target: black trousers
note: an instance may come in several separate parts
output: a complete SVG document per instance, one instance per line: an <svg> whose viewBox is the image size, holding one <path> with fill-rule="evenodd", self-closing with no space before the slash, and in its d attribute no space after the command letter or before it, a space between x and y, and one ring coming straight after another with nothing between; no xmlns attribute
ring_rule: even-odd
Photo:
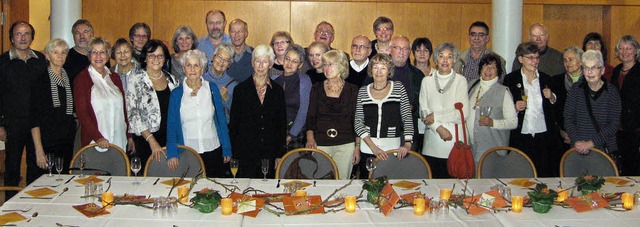
<svg viewBox="0 0 640 227"><path fill-rule="evenodd" d="M5 119L5 128L7 136L7 141L5 141L5 151L6 149L5 161L4 186L18 186L20 179L20 166L23 150L26 146L27 184L29 184L37 179L42 173L37 164L35 152L31 135L31 124L29 119ZM5 191L6 199L7 201L18 192L12 191Z"/></svg>
<svg viewBox="0 0 640 227"><path fill-rule="evenodd" d="M640 174L640 132L618 132L617 136L618 148L618 154L620 155L620 159L619 164L622 164L619 167L622 175L629 176L636 176Z"/></svg>
<svg viewBox="0 0 640 227"><path fill-rule="evenodd" d="M560 159L563 152L559 134L548 131L542 133L538 133L534 136L530 134L523 134L519 133L515 134L511 134L510 142L510 146L521 150L531 158L536 168L539 177L555 177L559 176L559 171Z"/></svg>
<svg viewBox="0 0 640 227"><path fill-rule="evenodd" d="M238 172L236 177L241 178L263 178L261 158L257 156L252 157L248 157L239 159L239 167ZM275 162L275 158L269 158L269 170L267 174L267 178L271 179L275 178L275 173L276 169Z"/></svg>
<svg viewBox="0 0 640 227"><path fill-rule="evenodd" d="M433 179L442 179L451 178L451 177L448 173L447 164L447 160L449 159L445 159L429 156L423 155L423 156L427 161L431 169Z"/></svg>

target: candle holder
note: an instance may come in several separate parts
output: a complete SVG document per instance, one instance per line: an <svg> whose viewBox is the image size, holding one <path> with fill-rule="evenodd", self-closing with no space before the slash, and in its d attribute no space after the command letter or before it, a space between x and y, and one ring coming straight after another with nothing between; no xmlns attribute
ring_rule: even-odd
<svg viewBox="0 0 640 227"><path fill-rule="evenodd" d="M414 215L419 216L420 216L424 215L425 209L426 200L423 198L416 198L413 200L414 206Z"/></svg>
<svg viewBox="0 0 640 227"><path fill-rule="evenodd" d="M441 189L440 192L440 199L443 200L449 200L450 196L451 196L452 190L450 189Z"/></svg>
<svg viewBox="0 0 640 227"><path fill-rule="evenodd" d="M181 203L187 203L189 200L188 194L189 188L187 187L179 187L178 190L178 198Z"/></svg>
<svg viewBox="0 0 640 227"><path fill-rule="evenodd" d="M230 198L223 198L221 201L221 213L224 215L229 215L232 213L233 209L233 200Z"/></svg>
<svg viewBox="0 0 640 227"><path fill-rule="evenodd" d="M304 190L296 190L295 195L298 196L306 196L307 194L308 193Z"/></svg>
<svg viewBox="0 0 640 227"><path fill-rule="evenodd" d="M556 198L557 202L561 203L565 201L569 196L569 190L567 189L559 189L558 193L558 197Z"/></svg>
<svg viewBox="0 0 640 227"><path fill-rule="evenodd" d="M101 194L102 201L102 205L105 209L109 209L113 207L113 200L114 200L113 196L113 192L105 192Z"/></svg>
<svg viewBox="0 0 640 227"><path fill-rule="evenodd" d="M621 197L622 202L623 204L623 208L629 210L633 209L634 203L634 198L633 194L629 193L623 193Z"/></svg>
<svg viewBox="0 0 640 227"><path fill-rule="evenodd" d="M522 196L512 196L511 200L512 206L512 211L518 213L522 212L523 207L523 203L524 199Z"/></svg>
<svg viewBox="0 0 640 227"><path fill-rule="evenodd" d="M348 213L354 213L356 209L356 197L354 196L345 196L344 200L345 206L345 211Z"/></svg>

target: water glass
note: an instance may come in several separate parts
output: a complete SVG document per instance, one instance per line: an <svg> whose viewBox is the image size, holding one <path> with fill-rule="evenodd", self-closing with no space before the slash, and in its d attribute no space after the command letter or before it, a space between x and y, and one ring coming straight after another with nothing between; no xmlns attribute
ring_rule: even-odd
<svg viewBox="0 0 640 227"><path fill-rule="evenodd" d="M80 176L81 178L84 177L84 169L86 166L86 158L85 154L81 153L79 157L78 164L79 164L80 172Z"/></svg>
<svg viewBox="0 0 640 227"><path fill-rule="evenodd" d="M57 157L55 160L55 167L58 174L58 179L57 177L56 181L61 181L63 180L60 175L62 171L64 164L64 159L61 157Z"/></svg>
<svg viewBox="0 0 640 227"><path fill-rule="evenodd" d="M47 158L47 167L49 171L48 177L53 177L52 172L52 170L54 166L55 162L55 158L53 154L48 154L46 158Z"/></svg>
<svg viewBox="0 0 640 227"><path fill-rule="evenodd" d="M89 181L85 183L85 189L84 196L85 200L92 200L92 197L95 193L95 185L93 181Z"/></svg>

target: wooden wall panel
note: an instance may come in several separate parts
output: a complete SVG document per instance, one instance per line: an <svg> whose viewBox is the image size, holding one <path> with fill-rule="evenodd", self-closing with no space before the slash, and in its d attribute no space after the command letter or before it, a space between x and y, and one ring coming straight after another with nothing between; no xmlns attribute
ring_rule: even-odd
<svg viewBox="0 0 640 227"><path fill-rule="evenodd" d="M532 24L537 23L544 23L543 19L544 17L544 6L540 5L524 5L523 8L523 17L522 34L522 38L523 42L525 42L529 41L529 28Z"/></svg>
<svg viewBox="0 0 640 227"><path fill-rule="evenodd" d="M95 31L94 33L96 37L101 36L107 39L112 44L118 39L116 38L124 37L128 39L128 32L131 26L137 22L146 22L152 29L152 36L155 31L153 21L154 15L153 8L154 0L139 0L135 1L123 0L113 0L109 1L97 0L83 0L83 18L88 19L92 24Z"/></svg>
<svg viewBox="0 0 640 227"><path fill-rule="evenodd" d="M581 47L584 36L591 32L597 32L602 33L603 29L602 12L604 7L600 6L578 6L556 5L546 5L544 8L544 18L542 22L548 27L550 39L549 42L549 46L551 46L559 51L562 51L568 47L573 46Z"/></svg>
<svg viewBox="0 0 640 227"><path fill-rule="evenodd" d="M206 28L204 20L204 16L206 12L204 6L204 2L198 0L196 1L182 1L160 0L155 0L153 10L153 19L152 34L153 38L164 40L168 42L171 45L171 40L176 29L181 25L187 25L191 27L198 36L206 34ZM169 50L173 51L173 47L169 46Z"/></svg>
<svg viewBox="0 0 640 227"><path fill-rule="evenodd" d="M616 59L613 51L618 39L624 35L632 35L637 39L635 40L640 40L640 14L637 12L640 12L640 6L611 6L611 37L609 48L611 49L610 54L610 63L614 66L621 62L617 59Z"/></svg>

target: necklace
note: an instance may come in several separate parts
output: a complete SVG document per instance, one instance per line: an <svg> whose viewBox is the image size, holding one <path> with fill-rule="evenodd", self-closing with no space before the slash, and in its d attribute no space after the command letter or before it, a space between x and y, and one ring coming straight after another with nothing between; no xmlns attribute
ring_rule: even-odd
<svg viewBox="0 0 640 227"><path fill-rule="evenodd" d="M379 89L376 88L374 83L373 85L372 83L372 89L376 91L381 91L385 89L387 89L385 88L389 85L389 81L387 81L384 87L383 87Z"/></svg>
<svg viewBox="0 0 640 227"><path fill-rule="evenodd" d="M157 80L161 78L162 78L163 74L161 72L160 75L157 77L152 77L150 73L149 74L149 78L153 80Z"/></svg>
<svg viewBox="0 0 640 227"><path fill-rule="evenodd" d="M478 91L475 99L475 103L472 109L475 110L476 110L477 107L481 99L480 95L482 88L480 85L478 88Z"/></svg>
<svg viewBox="0 0 640 227"><path fill-rule="evenodd" d="M203 83L197 82L195 84L191 85L188 83L187 82L188 87L192 88L192 92L190 94L192 97L196 96L202 84Z"/></svg>
<svg viewBox="0 0 640 227"><path fill-rule="evenodd" d="M455 78L451 77L443 89L442 87L441 89L440 84L439 73L436 73L435 80L436 78L436 86L437 90L439 93L443 93L447 91L451 86Z"/></svg>
<svg viewBox="0 0 640 227"><path fill-rule="evenodd" d="M339 82L339 86L336 86L338 87L334 89L332 85L328 80L325 84L326 84L327 91L328 89L330 92L339 93L344 86L344 82L340 83Z"/></svg>

